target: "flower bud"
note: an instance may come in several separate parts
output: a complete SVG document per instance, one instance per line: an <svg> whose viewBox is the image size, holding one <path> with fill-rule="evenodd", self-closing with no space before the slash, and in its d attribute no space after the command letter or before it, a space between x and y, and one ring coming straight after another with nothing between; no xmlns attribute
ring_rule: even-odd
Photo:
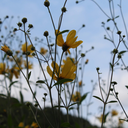
<svg viewBox="0 0 128 128"><path fill-rule="evenodd" d="M48 7L50 6L50 2L47 0L45 0L44 4L47 8Z"/></svg>
<svg viewBox="0 0 128 128"><path fill-rule="evenodd" d="M22 21L24 24L27 22L27 18L23 18Z"/></svg>
<svg viewBox="0 0 128 128"><path fill-rule="evenodd" d="M45 38L46 37L49 35L48 31L45 31L44 34Z"/></svg>

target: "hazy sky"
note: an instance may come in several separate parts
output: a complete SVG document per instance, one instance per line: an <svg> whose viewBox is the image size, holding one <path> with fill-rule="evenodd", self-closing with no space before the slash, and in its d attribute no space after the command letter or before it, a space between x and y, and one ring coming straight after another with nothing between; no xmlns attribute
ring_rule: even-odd
<svg viewBox="0 0 128 128"><path fill-rule="evenodd" d="M79 30L80 26L81 27L84 23L86 27L80 30L78 34L78 39L83 40L83 52L84 52L94 46L94 50L88 53L85 59L89 59L89 63L85 68L84 79L85 87L84 92L86 92L90 91L92 87L90 81L93 80L95 81L93 82L97 82L97 77L96 67L100 67L102 73L101 77L107 82L108 76L109 63L111 59L111 55L110 53L114 48L113 44L110 42L106 40L104 40L104 35L106 35L105 31L104 30L102 26L101 28L101 22L106 22L108 18L101 11L91 0L85 0L85 1L78 4L75 3L75 0L68 0L66 5L67 11L64 15L62 25L60 30L64 30L66 29L73 30L71 29ZM28 21L28 25L29 23L33 24L34 28L31 32L31 36L32 40L36 36L40 38L44 38L43 35L44 31L49 31L50 36L54 37L54 32L53 28L47 8L44 5L44 1L42 0L34 1L36 0L1 0L0 9L1 9L0 14L0 18L3 19L6 15L13 16L14 16L14 18L11 22L12 26L18 27L16 25L23 17L27 17ZM119 96L121 100L122 103L127 111L128 111L128 102L126 102L126 100L128 96L128 91L125 87L128 83L127 79L128 77L128 73L125 71L123 72L118 69L119 70L116 70L114 74L114 78L119 84L117 88L117 91L119 91ZM61 13L61 9L63 5L64 1L65 0L49 0L50 2L50 8L55 24L56 28L57 28L59 17ZM108 0L96 0L106 13L110 16ZM128 11L127 9L128 1L123 1L122 5L123 9L124 16L126 21L126 25L128 25ZM93 98L93 100L94 104L91 106L90 110L96 114L97 115L98 114L97 109L99 105L101 105L99 101L98 100ZM116 20L120 30L125 34L124 28L121 16ZM120 9L118 5L116 5L120 3L120 0L116 0L115 7L115 16L120 15ZM95 95L100 95L98 85L95 92ZM39 89L38 98L40 99L42 93ZM112 22L108 23L107 23L106 27L111 26L112 26ZM118 36L115 36L115 42L118 41ZM127 61L126 57L124 57L127 66ZM120 49L124 49L123 44ZM126 40L127 44L128 40ZM24 94L27 95L27 93Z"/></svg>

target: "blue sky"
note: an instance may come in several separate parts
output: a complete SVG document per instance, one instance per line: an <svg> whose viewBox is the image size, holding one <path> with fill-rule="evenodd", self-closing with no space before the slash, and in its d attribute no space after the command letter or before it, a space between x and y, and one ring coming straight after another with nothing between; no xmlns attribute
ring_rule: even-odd
<svg viewBox="0 0 128 128"><path fill-rule="evenodd" d="M106 22L107 18L95 4L90 0L85 0L85 1L78 4L75 3L75 0L69 0L66 5L67 11L64 15L62 25L60 30L64 30L67 29L71 30L73 29L78 30L84 23L86 27L80 30L78 34L78 39L83 40L83 52L89 49L90 49L93 45L95 49L87 54L86 58L89 59L89 63L86 67L85 69L84 80L86 86L84 91L87 92L91 90L91 84L90 82L92 78L94 82L98 80L97 79L96 67L100 67L102 74L102 78L106 80L107 81L108 74L109 64L111 57L110 52L114 49L113 44L105 40L104 39L104 35L106 34L104 30L101 26L102 21ZM0 18L4 19L3 18L7 15L11 16L15 16L11 24L16 27L18 26L16 25L23 17L27 17L29 23L33 24L34 28L31 32L31 36L32 40L36 36L40 38L44 38L43 35L44 31L49 31L50 36L54 37L54 32L53 28L48 11L46 7L44 7L44 1L42 0L35 1L35 0L1 0L0 9L1 9L0 14ZM128 74L126 71L122 72L118 70L119 71L115 71L114 78L114 79L118 80L119 84L120 85L116 88L120 91L120 98L126 109L128 110L128 103L126 103L126 99L128 95L128 91L124 87L128 82L127 80ZM55 24L56 28L57 27L59 18L64 1L65 0L49 0L50 2L50 8ZM108 15L110 15L108 6L108 2L107 0L105 1L97 0L97 2L103 9ZM123 1L122 5L123 7L123 11L126 22L127 26L128 24L128 17L127 19L128 11L127 9L128 1ZM100 103L96 101L98 100L93 98L94 103L94 106L92 105L92 110L95 114L99 114L96 112L98 107ZM119 20L117 18L118 25L121 30L125 34L123 23L120 16ZM117 0L115 4L115 14L120 15L119 7L117 5L121 1ZM99 92L98 87L96 92L95 90L95 95L100 95ZM106 27L108 26L112 26L112 24L108 23ZM115 36L115 41L118 41L117 36ZM120 49L124 49L123 44ZM124 56L125 62L128 62L125 57ZM20 19L16 18L20 15ZM39 90L39 98L41 94ZM95 110L94 107L95 106Z"/></svg>

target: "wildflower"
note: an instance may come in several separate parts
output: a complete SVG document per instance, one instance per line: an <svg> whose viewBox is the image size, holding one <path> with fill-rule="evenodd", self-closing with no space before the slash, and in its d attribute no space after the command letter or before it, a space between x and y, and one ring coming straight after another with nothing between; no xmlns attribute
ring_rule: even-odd
<svg viewBox="0 0 128 128"><path fill-rule="evenodd" d="M52 68L54 68L54 64L55 64L55 68L54 72L53 79L57 81L61 79L70 79L74 80L76 76L76 74L74 73L76 70L76 65L72 65L74 64L72 62L69 58L65 63L63 67L63 69L62 67L59 71L59 67L58 64L53 61L51 64ZM48 74L52 77L53 71L49 68L51 67L47 66L47 70Z"/></svg>
<svg viewBox="0 0 128 128"><path fill-rule="evenodd" d="M118 112L116 110L112 110L111 112L112 116L114 116L118 115Z"/></svg>
<svg viewBox="0 0 128 128"><path fill-rule="evenodd" d="M24 67L29 69L32 69L33 68L33 64L29 62L28 63L28 68L27 66L27 62L25 60L24 62Z"/></svg>
<svg viewBox="0 0 128 128"><path fill-rule="evenodd" d="M4 45L5 46L0 46L2 47L1 50L5 52L7 55L12 56L13 53L12 52L9 48L8 46Z"/></svg>
<svg viewBox="0 0 128 128"><path fill-rule="evenodd" d="M28 125L26 125L25 128L32 128Z"/></svg>
<svg viewBox="0 0 128 128"><path fill-rule="evenodd" d="M34 122L31 124L31 127L34 128L38 128L38 124Z"/></svg>
<svg viewBox="0 0 128 128"><path fill-rule="evenodd" d="M0 74L4 74L5 73L5 69L6 65L5 63L0 63Z"/></svg>
<svg viewBox="0 0 128 128"><path fill-rule="evenodd" d="M13 76L15 76L18 80L20 73L18 69L17 71L18 67L13 67L10 69L8 69L9 75L9 77L12 81Z"/></svg>
<svg viewBox="0 0 128 128"><path fill-rule="evenodd" d="M79 81L79 87L83 86L82 85L82 81Z"/></svg>
<svg viewBox="0 0 128 128"><path fill-rule="evenodd" d="M57 45L62 47L62 48L64 52L67 51L68 51L69 55L70 53L69 49L71 48L75 48L79 46L83 41L79 40L81 41L76 41L78 37L77 35L75 38L76 32L75 30L71 30L68 34L66 40L66 42L64 42L62 35L63 34L59 34L57 37ZM56 32L57 34L57 29Z"/></svg>
<svg viewBox="0 0 128 128"><path fill-rule="evenodd" d="M80 101L81 97L81 96L80 92L76 91L75 94L72 95L72 101L75 102Z"/></svg>
<svg viewBox="0 0 128 128"><path fill-rule="evenodd" d="M25 43L22 46L23 55L24 53L29 52L29 53L33 53L35 51L31 50L32 45L27 45L27 49L26 49L26 43ZM32 55L28 55L29 57L34 57ZM26 50L27 50L27 51Z"/></svg>
<svg viewBox="0 0 128 128"><path fill-rule="evenodd" d="M44 55L47 53L47 50L42 47L41 49L40 47L40 53Z"/></svg>
<svg viewBox="0 0 128 128"><path fill-rule="evenodd" d="M22 122L20 122L18 126L19 127L24 127L24 123Z"/></svg>
<svg viewBox="0 0 128 128"><path fill-rule="evenodd" d="M102 123L103 115L102 113L100 117L96 117L100 122L101 123ZM104 122L105 122L105 121L104 120Z"/></svg>

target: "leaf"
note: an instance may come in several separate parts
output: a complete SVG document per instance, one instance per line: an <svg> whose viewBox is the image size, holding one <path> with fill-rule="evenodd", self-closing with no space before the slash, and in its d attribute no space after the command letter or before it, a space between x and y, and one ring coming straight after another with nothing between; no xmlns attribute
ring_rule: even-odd
<svg viewBox="0 0 128 128"><path fill-rule="evenodd" d="M70 127L71 127L70 123L66 122L62 123L61 122L61 127L67 127L65 128Z"/></svg>
<svg viewBox="0 0 128 128"><path fill-rule="evenodd" d="M56 82L53 86L65 83L66 82L70 82L74 80L71 79L63 79L59 80L57 83Z"/></svg>
<svg viewBox="0 0 128 128"><path fill-rule="evenodd" d="M73 103L70 105L69 106L69 107L74 105L78 103L75 103L77 102Z"/></svg>
<svg viewBox="0 0 128 128"><path fill-rule="evenodd" d="M108 103L114 103L118 101L113 101L115 100L107 102Z"/></svg>
<svg viewBox="0 0 128 128"><path fill-rule="evenodd" d="M70 31L68 30L65 30L61 31L58 35L68 32Z"/></svg>
<svg viewBox="0 0 128 128"><path fill-rule="evenodd" d="M104 102L101 98L97 96L92 96L100 100L104 103Z"/></svg>
<svg viewBox="0 0 128 128"><path fill-rule="evenodd" d="M120 52L118 53L120 54L122 54L128 51L122 51Z"/></svg>
<svg viewBox="0 0 128 128"><path fill-rule="evenodd" d="M22 92L20 90L20 97L21 103L22 105L24 101Z"/></svg>
<svg viewBox="0 0 128 128"><path fill-rule="evenodd" d="M31 74L31 70L28 75L28 79L29 81Z"/></svg>
<svg viewBox="0 0 128 128"><path fill-rule="evenodd" d="M106 119L109 113L109 111L106 115L105 113L104 122L106 122Z"/></svg>
<svg viewBox="0 0 128 128"><path fill-rule="evenodd" d="M107 23L108 22L112 19L107 19Z"/></svg>
<svg viewBox="0 0 128 128"><path fill-rule="evenodd" d="M45 83L45 80L39 80L37 81L35 82L37 83Z"/></svg>
<svg viewBox="0 0 128 128"><path fill-rule="evenodd" d="M84 99L86 99L87 96L89 92L85 93L81 98L79 104L81 104Z"/></svg>
<svg viewBox="0 0 128 128"><path fill-rule="evenodd" d="M128 90L128 85L126 85L125 86Z"/></svg>
<svg viewBox="0 0 128 128"><path fill-rule="evenodd" d="M9 88L14 84L18 82L19 81L14 81L10 83Z"/></svg>
<svg viewBox="0 0 128 128"><path fill-rule="evenodd" d="M116 16L115 19L119 17L120 16Z"/></svg>

